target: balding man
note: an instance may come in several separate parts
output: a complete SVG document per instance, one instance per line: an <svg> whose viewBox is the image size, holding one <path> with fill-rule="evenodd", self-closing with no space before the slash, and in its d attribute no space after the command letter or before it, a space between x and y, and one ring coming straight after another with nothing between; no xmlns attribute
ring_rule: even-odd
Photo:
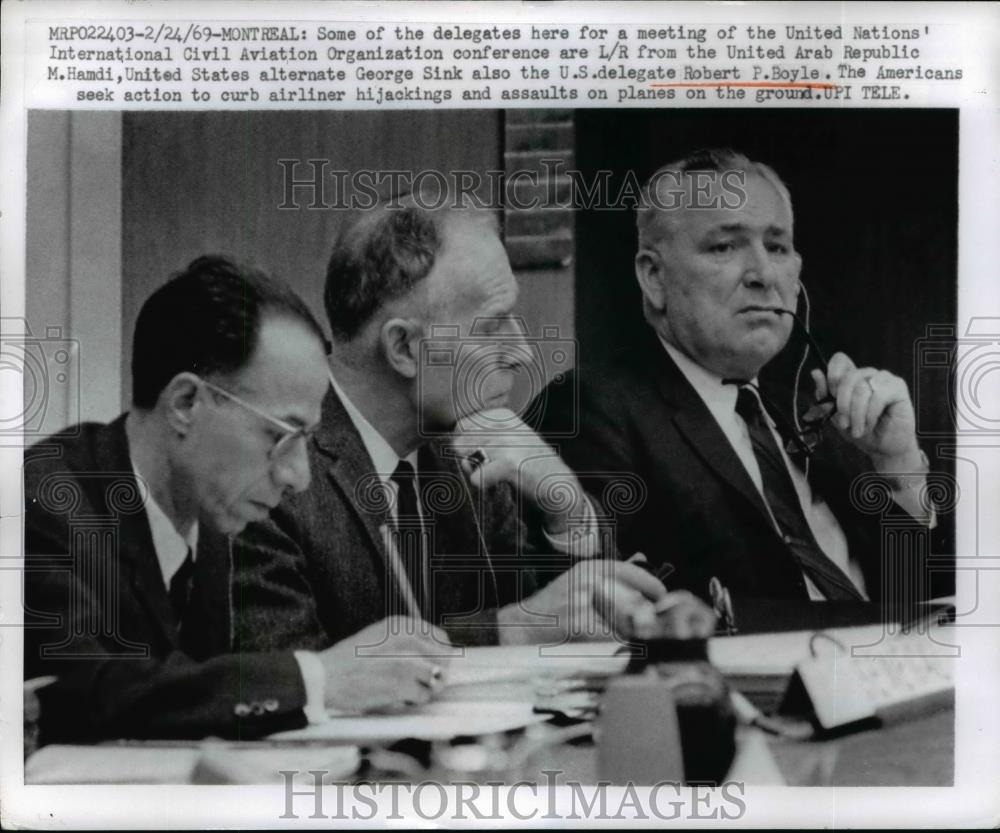
<svg viewBox="0 0 1000 833"><path fill-rule="evenodd" d="M524 337L512 315L519 290L490 214L453 204L436 210L415 193L358 216L345 227L334 248L326 275L325 303L334 341L330 361L333 383L311 454L316 479L310 492L287 499L267 524L253 525L237 544L241 568L239 629L243 643L258 649L328 645L394 612L404 612L445 629L452 641L460 644L546 642L607 637L629 629L633 612L665 597L663 584L638 566L609 559L591 531L594 509L571 471L543 441L503 406L525 353ZM700 603L683 607L700 623Z"/></svg>

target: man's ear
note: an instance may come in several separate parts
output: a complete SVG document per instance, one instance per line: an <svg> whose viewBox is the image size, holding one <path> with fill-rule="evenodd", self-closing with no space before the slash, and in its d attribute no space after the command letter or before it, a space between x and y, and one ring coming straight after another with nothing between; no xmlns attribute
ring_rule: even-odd
<svg viewBox="0 0 1000 833"><path fill-rule="evenodd" d="M658 253L648 248L641 248L637 253L634 261L636 277L646 302L657 311L662 311L665 306L662 260Z"/></svg>
<svg viewBox="0 0 1000 833"><path fill-rule="evenodd" d="M400 318L393 318L384 322L379 332L379 341L386 361L395 371L405 378L412 379L417 376L419 361L419 342L422 336L422 330L415 322Z"/></svg>
<svg viewBox="0 0 1000 833"><path fill-rule="evenodd" d="M178 374L171 379L160 393L159 402L164 411L168 423L173 431L181 437L186 436L196 416L196 412L201 406L198 396L200 381L197 376L191 373L184 372Z"/></svg>

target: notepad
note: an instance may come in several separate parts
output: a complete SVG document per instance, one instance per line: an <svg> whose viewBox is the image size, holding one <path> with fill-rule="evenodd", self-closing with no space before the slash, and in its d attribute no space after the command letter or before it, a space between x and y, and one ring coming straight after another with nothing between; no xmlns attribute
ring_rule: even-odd
<svg viewBox="0 0 1000 833"><path fill-rule="evenodd" d="M790 684L783 711L807 711L824 730L831 730L877 718L883 723L900 721L951 706L954 698L956 657L943 654L925 635L913 634L885 639L866 655L857 655L826 640L817 645L816 654L798 663Z"/></svg>

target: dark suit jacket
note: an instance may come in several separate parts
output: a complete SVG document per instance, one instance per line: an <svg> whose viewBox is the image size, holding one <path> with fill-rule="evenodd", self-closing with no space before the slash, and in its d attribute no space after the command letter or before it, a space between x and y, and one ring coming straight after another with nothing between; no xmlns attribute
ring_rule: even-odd
<svg viewBox="0 0 1000 833"><path fill-rule="evenodd" d="M329 646L390 615L407 612L396 601L401 594L387 557L380 528L389 522L373 463L340 400L331 389L324 403L322 423L310 452L312 482L309 490L286 499L266 523L251 525L233 541L237 567L236 602L237 639L246 650ZM496 608L533 592L541 581L569 567L567 556L543 554L540 539L528 531L538 526L529 509L521 506L510 488L502 486L477 493L443 447L427 444L421 448L418 465L421 498L431 537L431 606L423 618L445 628L455 644L488 644L497 642Z"/></svg>
<svg viewBox="0 0 1000 833"><path fill-rule="evenodd" d="M227 539L201 525L191 608L185 615L183 645L154 549L143 501L144 492L133 475L122 416L109 426L87 423L53 436L25 452L25 502L26 605L25 676L56 675L59 682L40 691L43 741L86 740L110 737L196 737L212 734L247 737L304 724L305 693L297 663L291 654L231 655L231 566Z"/></svg>
<svg viewBox="0 0 1000 833"><path fill-rule="evenodd" d="M548 388L537 410L543 414L538 427L584 480L624 473L642 482L646 497L614 515L618 548L623 552L643 551L655 566L671 564L673 571L665 580L669 587L683 587L707 599L709 579L717 577L736 599L807 600L808 596L802 575L789 549L776 532L757 489L723 433L700 397L657 341L651 337L641 352L621 353L606 363L580 368L575 380ZM853 479L870 467L866 459L829 428L810 465L811 487L827 502L845 532L852 557L860 560L871 600L880 599L883 569L880 561L882 525L887 518L904 521L909 517L895 503L871 515L861 511L850 496ZM910 532L918 536L926 532L913 523ZM918 569L912 558L907 569Z"/></svg>

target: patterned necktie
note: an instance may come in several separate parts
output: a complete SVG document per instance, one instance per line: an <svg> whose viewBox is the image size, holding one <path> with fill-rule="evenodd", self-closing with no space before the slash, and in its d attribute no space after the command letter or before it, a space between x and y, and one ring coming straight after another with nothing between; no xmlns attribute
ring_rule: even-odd
<svg viewBox="0 0 1000 833"><path fill-rule="evenodd" d="M401 460L390 479L397 485L397 512L395 524L397 535L397 550L402 561L413 593L421 612L426 612L427 588L425 578L425 562L423 521L419 511L416 487L416 473L412 465L405 460Z"/></svg>
<svg viewBox="0 0 1000 833"><path fill-rule="evenodd" d="M793 483L756 394L748 386L739 387L735 410L747 425L761 475L765 500L778 526L784 541L789 547L803 571L828 600L863 600L862 596L848 577L823 553L809 527Z"/></svg>

